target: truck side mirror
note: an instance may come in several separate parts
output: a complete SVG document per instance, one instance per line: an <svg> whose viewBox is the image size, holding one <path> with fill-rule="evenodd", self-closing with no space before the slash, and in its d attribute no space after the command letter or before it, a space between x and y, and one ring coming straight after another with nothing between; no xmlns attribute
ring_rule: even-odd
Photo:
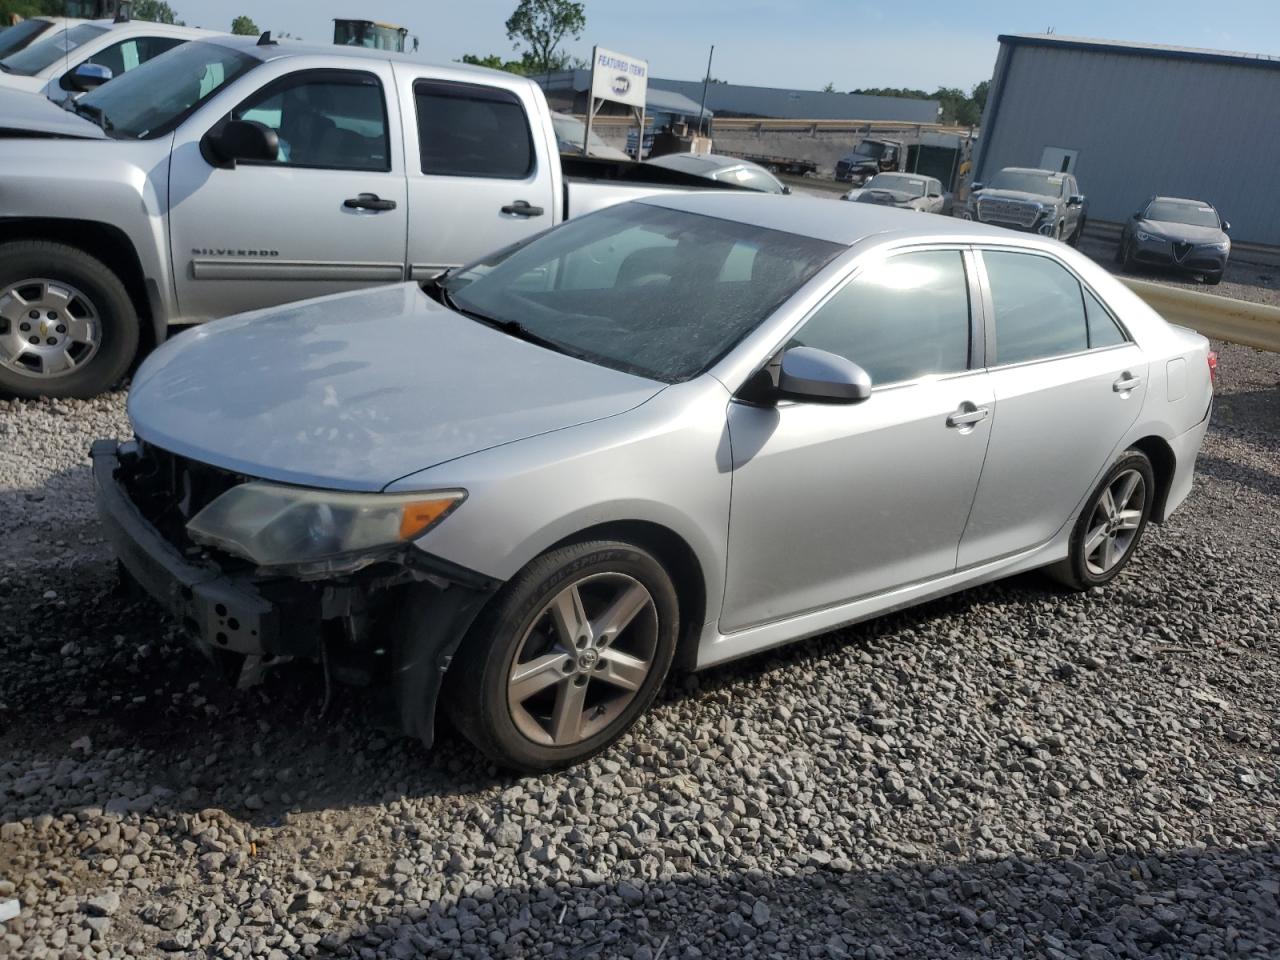
<svg viewBox="0 0 1280 960"><path fill-rule="evenodd" d="M1222 219L1221 224L1222 230L1225 232L1229 232L1231 228L1230 222Z"/></svg>
<svg viewBox="0 0 1280 960"><path fill-rule="evenodd" d="M69 74L65 76L62 86L66 89L72 90L82 93L92 90L110 81L114 75L111 69L103 65L86 62L79 65Z"/></svg>
<svg viewBox="0 0 1280 960"><path fill-rule="evenodd" d="M276 131L257 121L233 119L209 131L201 141L201 151L207 161L217 167L234 168L237 161L258 162L273 162L279 157L279 140Z"/></svg>
<svg viewBox="0 0 1280 960"><path fill-rule="evenodd" d="M982 181L976 181L971 184L970 191L975 192L979 191L983 189L985 185Z"/></svg>

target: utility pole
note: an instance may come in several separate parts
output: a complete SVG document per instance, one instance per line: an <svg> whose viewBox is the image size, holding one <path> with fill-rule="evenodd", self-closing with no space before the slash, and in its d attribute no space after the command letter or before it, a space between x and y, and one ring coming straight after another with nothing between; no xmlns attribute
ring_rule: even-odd
<svg viewBox="0 0 1280 960"><path fill-rule="evenodd" d="M705 136L705 108L708 84L709 84L712 61L714 53L714 44L711 44L706 72L704 76L704 82L699 119L699 132Z"/></svg>

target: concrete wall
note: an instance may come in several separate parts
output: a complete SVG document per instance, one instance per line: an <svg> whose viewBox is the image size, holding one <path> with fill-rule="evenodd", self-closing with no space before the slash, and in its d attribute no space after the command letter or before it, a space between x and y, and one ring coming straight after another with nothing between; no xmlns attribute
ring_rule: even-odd
<svg viewBox="0 0 1280 960"><path fill-rule="evenodd" d="M1003 166L1038 166L1046 146L1079 150L1074 170L1093 219L1124 221L1153 193L1210 201L1232 225L1234 239L1280 246L1280 196L1276 172L1280 167L1280 62L1261 61L1254 65L1228 61L1154 55L1125 50L1019 44L1003 42L983 125L983 141L975 179L986 179Z"/></svg>

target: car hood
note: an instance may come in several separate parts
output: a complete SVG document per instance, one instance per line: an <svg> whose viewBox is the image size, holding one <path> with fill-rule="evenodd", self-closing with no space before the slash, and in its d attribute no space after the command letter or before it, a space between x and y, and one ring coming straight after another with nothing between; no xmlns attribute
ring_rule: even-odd
<svg viewBox="0 0 1280 960"><path fill-rule="evenodd" d="M488 448L622 413L652 398L664 384L576 359L513 337L438 305L413 284L402 284L279 307L217 321L182 334L155 351L139 369L130 392L128 411L138 438L176 454L253 477L324 488L375 491L408 474Z"/></svg>
<svg viewBox="0 0 1280 960"><path fill-rule="evenodd" d="M42 89L45 83L34 78L0 74L0 131L11 134L32 134L42 136L107 139L105 132L97 125L85 118L64 109L40 93L28 92L17 85L17 81L37 81L36 90Z"/></svg>
<svg viewBox="0 0 1280 960"><path fill-rule="evenodd" d="M1142 220L1137 222L1137 229L1172 240L1179 240L1197 244L1218 243L1228 240L1227 236L1220 228L1198 226L1177 222Z"/></svg>
<svg viewBox="0 0 1280 960"><path fill-rule="evenodd" d="M904 191L891 190L878 188L864 188L856 199L861 202L885 204L910 204L913 200L920 199L917 195Z"/></svg>
<svg viewBox="0 0 1280 960"><path fill-rule="evenodd" d="M35 93L43 90L48 83L47 79L35 76L0 72L0 90L18 92Z"/></svg>
<svg viewBox="0 0 1280 960"><path fill-rule="evenodd" d="M1048 195L1041 195L1022 191L993 189L984 189L975 194L975 199L991 199L1006 200L1053 205L1058 199Z"/></svg>

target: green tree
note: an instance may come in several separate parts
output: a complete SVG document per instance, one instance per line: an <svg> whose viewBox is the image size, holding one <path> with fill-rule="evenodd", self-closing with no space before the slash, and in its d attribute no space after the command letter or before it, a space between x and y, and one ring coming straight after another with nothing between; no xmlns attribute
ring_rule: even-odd
<svg viewBox="0 0 1280 960"><path fill-rule="evenodd" d="M528 72L526 63L521 60L504 60L499 54L491 54L483 56L472 54L464 54L461 59L462 63L496 69L523 75Z"/></svg>
<svg viewBox="0 0 1280 960"><path fill-rule="evenodd" d="M832 93L836 92L834 82L827 82L822 89L822 92L827 93Z"/></svg>
<svg viewBox="0 0 1280 960"><path fill-rule="evenodd" d="M62 3L58 0L0 0L0 28L7 27L15 23L15 18L24 19L41 15L60 15L62 11Z"/></svg>
<svg viewBox="0 0 1280 960"><path fill-rule="evenodd" d="M247 35L249 36L258 35L262 32L256 24L249 16L243 15L234 18L231 25L231 33L237 35Z"/></svg>
<svg viewBox="0 0 1280 960"><path fill-rule="evenodd" d="M565 37L579 39L586 23L584 4L573 0L521 0L505 25L508 38L513 41L518 51L524 46L522 61L529 64L532 72L547 72L565 67L571 62L569 56L558 49Z"/></svg>
<svg viewBox="0 0 1280 960"><path fill-rule="evenodd" d="M131 12L131 18L139 20L181 25L182 21L178 20L175 10L164 0L135 0Z"/></svg>
<svg viewBox="0 0 1280 960"><path fill-rule="evenodd" d="M983 80L972 88L970 98L974 103L980 118L985 109L989 91L990 84L990 80Z"/></svg>

